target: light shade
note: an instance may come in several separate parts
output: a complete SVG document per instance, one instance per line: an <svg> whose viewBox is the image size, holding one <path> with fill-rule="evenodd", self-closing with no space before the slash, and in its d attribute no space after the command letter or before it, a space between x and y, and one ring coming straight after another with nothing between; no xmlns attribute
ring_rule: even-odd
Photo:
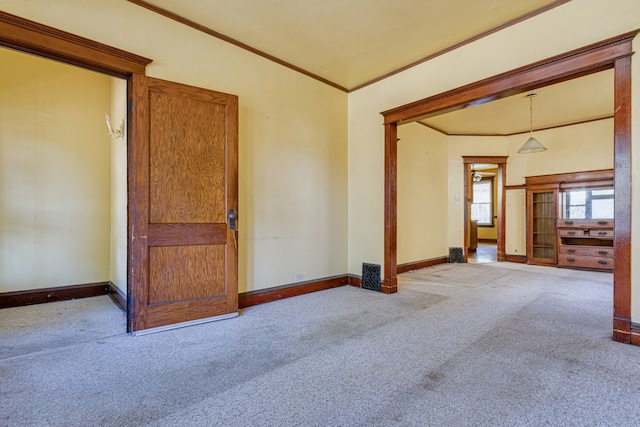
<svg viewBox="0 0 640 427"><path fill-rule="evenodd" d="M527 154L541 152L548 149L544 146L532 136L523 144L523 145L518 151L519 154Z"/></svg>

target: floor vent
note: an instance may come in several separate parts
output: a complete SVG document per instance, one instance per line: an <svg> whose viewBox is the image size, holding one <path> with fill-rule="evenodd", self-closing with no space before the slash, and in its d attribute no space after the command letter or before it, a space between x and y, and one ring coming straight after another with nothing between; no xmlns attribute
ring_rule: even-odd
<svg viewBox="0 0 640 427"><path fill-rule="evenodd" d="M376 291L380 292L381 265L362 263L362 288Z"/></svg>
<svg viewBox="0 0 640 427"><path fill-rule="evenodd" d="M464 263L464 259L463 248L455 247L450 247L449 250L449 263Z"/></svg>

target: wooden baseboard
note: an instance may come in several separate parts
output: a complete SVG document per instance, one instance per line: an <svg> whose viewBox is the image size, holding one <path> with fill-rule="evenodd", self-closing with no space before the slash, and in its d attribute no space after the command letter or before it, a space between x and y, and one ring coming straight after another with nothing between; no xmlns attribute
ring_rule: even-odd
<svg viewBox="0 0 640 427"><path fill-rule="evenodd" d="M238 305L240 309L264 303L314 292L342 286L349 284L349 279L347 275L343 275L304 282L285 285L261 290L242 293L238 294Z"/></svg>
<svg viewBox="0 0 640 427"><path fill-rule="evenodd" d="M526 264L527 262L527 257L522 255L517 255L505 254L505 259L503 259L507 262L519 263Z"/></svg>
<svg viewBox="0 0 640 427"><path fill-rule="evenodd" d="M613 340L617 342L628 344L632 343L631 342L631 326L632 324L629 318L624 318L614 317L613 322Z"/></svg>
<svg viewBox="0 0 640 427"><path fill-rule="evenodd" d="M116 305L126 313L127 311L127 299L125 294L112 282L108 282L109 284L109 295Z"/></svg>
<svg viewBox="0 0 640 427"><path fill-rule="evenodd" d="M347 275L348 280L348 284L351 286L358 287L358 288L362 287L362 281L361 276L354 275L350 274Z"/></svg>
<svg viewBox="0 0 640 427"><path fill-rule="evenodd" d="M69 300L110 294L109 293L109 282L94 283L57 287L28 290L12 292L0 293L0 308L5 308L22 306L52 302Z"/></svg>
<svg viewBox="0 0 640 427"><path fill-rule="evenodd" d="M630 326L630 343L637 346L640 346L640 324L636 323L631 323Z"/></svg>
<svg viewBox="0 0 640 427"><path fill-rule="evenodd" d="M424 260L409 263L401 264L397 265L397 272L398 274L406 272L413 270L424 268L440 264L447 263L449 258L445 256L446 257L441 257Z"/></svg>

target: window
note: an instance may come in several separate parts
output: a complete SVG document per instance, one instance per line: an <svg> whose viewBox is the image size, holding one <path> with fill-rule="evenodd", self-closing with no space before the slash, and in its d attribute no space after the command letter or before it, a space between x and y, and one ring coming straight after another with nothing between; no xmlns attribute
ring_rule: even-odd
<svg viewBox="0 0 640 427"><path fill-rule="evenodd" d="M471 220L477 220L479 226L493 226L493 178L489 179L482 179L481 181L473 183L473 192L471 208Z"/></svg>
<svg viewBox="0 0 640 427"><path fill-rule="evenodd" d="M609 219L614 217L614 189L595 189L593 190L582 190L566 191L564 194L565 218L580 219Z"/></svg>

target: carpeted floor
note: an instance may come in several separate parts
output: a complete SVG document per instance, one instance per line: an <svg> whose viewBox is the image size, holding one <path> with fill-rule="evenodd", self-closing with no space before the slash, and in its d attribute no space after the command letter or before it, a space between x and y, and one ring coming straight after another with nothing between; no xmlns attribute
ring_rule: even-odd
<svg viewBox="0 0 640 427"><path fill-rule="evenodd" d="M124 314L106 297L0 310L0 425L13 426L184 426L371 426L484 425L497 426L584 425L621 426L640 425L640 348L611 342L612 300L612 274L501 263L484 264L445 264L400 275L399 293L386 295L347 286L248 308L237 318L134 338L124 333Z"/></svg>

